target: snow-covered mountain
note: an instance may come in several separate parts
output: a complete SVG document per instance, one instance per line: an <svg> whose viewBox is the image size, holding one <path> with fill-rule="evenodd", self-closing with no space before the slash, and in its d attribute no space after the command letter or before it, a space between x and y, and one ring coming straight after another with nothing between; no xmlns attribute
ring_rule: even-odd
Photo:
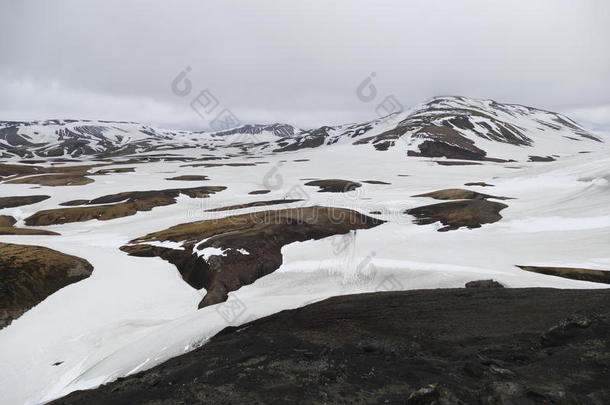
<svg viewBox="0 0 610 405"><path fill-rule="evenodd" d="M69 158L90 157L100 158L172 151L187 149L225 155L285 152L346 142L356 145L372 145L378 152L393 147L403 147L410 155L480 160L491 159L525 159L529 156L549 157L555 154L574 153L587 149L587 145L602 141L567 117L560 114L515 104L503 104L490 100L479 100L456 96L435 97L411 109L367 122L332 126L324 126L314 129L303 130L287 124L249 125L218 132L181 131L161 129L130 122L78 120L54 120L27 122L0 121L0 157L25 159L40 158Z"/></svg>
<svg viewBox="0 0 610 405"><path fill-rule="evenodd" d="M492 158L491 154L495 152L504 155L513 151L519 155L516 148L505 147L506 145L515 146L521 151L548 154L567 152L582 148L591 142L603 141L567 117L560 114L520 105L498 103L492 100L480 100L451 96L449 97L437 97L410 110L396 126L378 135L360 140L358 143L372 143L379 151L395 145L395 141L400 138L406 141L410 154L415 155L481 160Z"/></svg>

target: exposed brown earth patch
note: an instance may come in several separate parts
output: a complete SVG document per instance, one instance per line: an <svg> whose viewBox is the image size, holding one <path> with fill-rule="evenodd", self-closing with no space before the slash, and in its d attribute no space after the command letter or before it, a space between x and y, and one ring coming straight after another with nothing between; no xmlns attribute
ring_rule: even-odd
<svg viewBox="0 0 610 405"><path fill-rule="evenodd" d="M426 197L433 198L439 200L451 200L474 199L479 200L491 198L493 199L506 200L513 199L509 197L495 196L464 189L444 189L436 191L422 194L414 195L411 197Z"/></svg>
<svg viewBox="0 0 610 405"><path fill-rule="evenodd" d="M485 182L470 182L463 185L468 186L473 186L490 187L494 187L494 185L493 184L489 184Z"/></svg>
<svg viewBox="0 0 610 405"><path fill-rule="evenodd" d="M71 173L86 174L88 170L96 167L108 165L112 163L106 163L102 164L84 165L79 165L60 167L49 167L25 165L7 164L0 164L0 177L23 176L41 174L50 174Z"/></svg>
<svg viewBox="0 0 610 405"><path fill-rule="evenodd" d="M462 161L437 161L435 162L439 165L446 166L461 166L476 165L480 165L482 164L478 162Z"/></svg>
<svg viewBox="0 0 610 405"><path fill-rule="evenodd" d="M37 229L27 228L5 227L0 227L0 235L44 235L53 236L60 235L59 233L51 231Z"/></svg>
<svg viewBox="0 0 610 405"><path fill-rule="evenodd" d="M25 312L42 301L48 296L68 285L88 277L93 269L90 263L83 259L40 246L36 246L0 243L0 327L6 326Z"/></svg>
<svg viewBox="0 0 610 405"><path fill-rule="evenodd" d="M208 176L204 175L182 175L178 176L169 178L166 178L166 180L185 181L202 181L209 180Z"/></svg>
<svg viewBox="0 0 610 405"><path fill-rule="evenodd" d="M14 227L15 223L17 222L15 218L11 216L4 215L0 215L0 235L61 235L55 232L44 230L35 229L27 228L18 228Z"/></svg>
<svg viewBox="0 0 610 405"><path fill-rule="evenodd" d="M131 167L127 167L125 168L113 168L96 170L95 172L91 173L91 175L106 175L111 174L126 173L130 173L135 172L135 168Z"/></svg>
<svg viewBox="0 0 610 405"><path fill-rule="evenodd" d="M242 167L255 166L259 163L199 163L197 164L193 164L183 165L180 167L203 167L207 168L216 167L220 167L224 166L231 167Z"/></svg>
<svg viewBox="0 0 610 405"><path fill-rule="evenodd" d="M610 284L610 271L598 270L579 268L557 267L527 266L516 265L523 270L548 275L566 278L575 280L588 281L592 282Z"/></svg>
<svg viewBox="0 0 610 405"><path fill-rule="evenodd" d="M140 211L149 211L154 207L170 205L175 203L177 197L181 194L194 198L206 198L227 188L222 186L207 186L202 187L146 191L124 192L100 197L88 201L84 207L65 208L42 210L25 219L26 225L40 226L87 221L92 219L103 220L110 220L135 214ZM67 202L71 204L81 200Z"/></svg>
<svg viewBox="0 0 610 405"><path fill-rule="evenodd" d="M282 199L278 200L259 201L248 203L241 204L222 207L205 210L208 212L214 212L232 210L248 208L255 207L275 205L284 204L288 204L296 202L303 201L302 199Z"/></svg>
<svg viewBox="0 0 610 405"><path fill-rule="evenodd" d="M94 182L94 180L83 175L75 174L44 174L18 178L7 181L4 183L11 184L33 184L45 186L76 186L89 184Z"/></svg>
<svg viewBox="0 0 610 405"><path fill-rule="evenodd" d="M2 163L0 166L0 178L21 175L29 175L38 173L41 168L36 166L9 164Z"/></svg>
<svg viewBox="0 0 610 405"><path fill-rule="evenodd" d="M11 216L5 215L0 215L0 228L7 227L11 227L17 222L15 218Z"/></svg>
<svg viewBox="0 0 610 405"><path fill-rule="evenodd" d="M365 183L379 185L390 185L392 184L387 182L376 180L365 180L360 182Z"/></svg>
<svg viewBox="0 0 610 405"><path fill-rule="evenodd" d="M529 162L549 162L557 160L551 156L529 156Z"/></svg>
<svg viewBox="0 0 610 405"><path fill-rule="evenodd" d="M474 228L479 228L483 224L493 223L499 221L502 217L499 213L502 209L509 207L505 204L483 200L464 200L462 201L454 201L424 206L407 210L405 213L416 217L415 223L419 225L427 225L437 222L441 222L444 226L437 231L441 232L455 230L461 227Z"/></svg>
<svg viewBox="0 0 610 405"><path fill-rule="evenodd" d="M8 164L0 164L0 178L4 179L6 183L13 184L34 184L50 186L71 186L88 184L95 181L86 176L95 176L122 173L134 172L136 170L132 167L120 168L110 168L100 169L90 173L92 169L103 166L107 166L120 163L109 161L111 162L98 164L55 167L32 166Z"/></svg>
<svg viewBox="0 0 610 405"><path fill-rule="evenodd" d="M248 193L250 195L257 195L270 193L270 190L265 189L263 190L255 190Z"/></svg>
<svg viewBox="0 0 610 405"><path fill-rule="evenodd" d="M34 204L48 199L50 198L50 196L44 195L32 195L28 196L18 196L4 197L0 197L0 209L17 207L21 206Z"/></svg>
<svg viewBox="0 0 610 405"><path fill-rule="evenodd" d="M323 238L338 234L344 234L352 230L372 228L385 222L348 209L314 206L315 207L291 208L273 211L262 211L216 219L182 224L138 238L120 248L131 255L147 257L158 256L168 261L176 266L187 283L197 289L205 288L207 292L199 307L203 307L225 301L228 293L248 284L276 270L282 263L281 247L292 242ZM163 241L182 242L183 250L154 246L146 242ZM207 248L222 249L222 254L215 253L206 259L193 253Z"/></svg>
<svg viewBox="0 0 610 405"><path fill-rule="evenodd" d="M65 202L58 204L61 206L73 206L84 205L88 203L89 201L90 200L83 199L79 199L77 200L73 200Z"/></svg>
<svg viewBox="0 0 610 405"><path fill-rule="evenodd" d="M484 289L475 288L402 291L339 296L297 309L284 311L237 327L226 328L201 347L157 366L92 390L75 392L51 404L56 405L93 405L230 404L234 405L279 404L326 405L330 404L445 405L599 405L609 403L608 372L610 368L610 290L516 289Z"/></svg>
<svg viewBox="0 0 610 405"><path fill-rule="evenodd" d="M352 181L339 179L328 179L326 180L316 180L305 183L306 186L313 186L321 188L317 192L327 192L340 193L352 191L362 186L360 183Z"/></svg>

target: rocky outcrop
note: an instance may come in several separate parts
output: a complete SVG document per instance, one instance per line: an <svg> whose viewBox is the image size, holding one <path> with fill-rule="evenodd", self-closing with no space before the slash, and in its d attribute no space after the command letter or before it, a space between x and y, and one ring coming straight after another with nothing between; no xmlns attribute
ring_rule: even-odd
<svg viewBox="0 0 610 405"><path fill-rule="evenodd" d="M322 238L338 234L345 234L352 230L372 228L385 222L348 209L314 206L315 207L293 208L274 211L261 211L215 219L182 224L135 239L120 249L134 256L158 256L172 263L177 267L185 281L196 289L205 288L207 292L199 307L203 307L225 301L229 292L236 290L276 270L282 263L281 247L290 243ZM155 245L154 242L181 242L181 248L168 248Z"/></svg>
<svg viewBox="0 0 610 405"><path fill-rule="evenodd" d="M321 127L315 130L300 134L298 137L290 138L282 138L276 143L279 147L273 150L273 152L284 152L295 151L308 148L314 148L325 144L325 142L329 136L328 131L332 128L328 127Z"/></svg>
<svg viewBox="0 0 610 405"><path fill-rule="evenodd" d="M25 312L42 301L48 296L60 289L90 276L93 269L90 263L81 258L65 254L45 247L4 243L0 243L0 327L6 326Z"/></svg>
<svg viewBox="0 0 610 405"><path fill-rule="evenodd" d="M281 312L239 327L227 328L202 347L150 369L89 391L75 392L51 403L55 405L208 404L268 404L291 403L309 405L336 404L393 404L568 405L599 405L609 403L610 337L610 290L561 290L537 289L442 289L365 294L336 297L301 308Z"/></svg>
<svg viewBox="0 0 610 405"><path fill-rule="evenodd" d="M412 151L408 151L408 156L441 157L445 157L451 159L479 160L484 160L487 154L485 151L475 146L475 142L464 136L458 131L450 127L431 125L427 125L418 130L413 133L412 138L422 140L418 147L419 152Z"/></svg>
<svg viewBox="0 0 610 405"><path fill-rule="evenodd" d="M252 124L244 125L236 128L216 133L215 136L229 136L238 134L251 135L259 135L265 132L269 132L278 137L292 137L302 131L291 125L278 123L268 125ZM253 140L257 140L255 136Z"/></svg>
<svg viewBox="0 0 610 405"><path fill-rule="evenodd" d="M487 279L489 280L477 280L468 282L465 284L465 288L504 288L504 286L500 283L492 279Z"/></svg>

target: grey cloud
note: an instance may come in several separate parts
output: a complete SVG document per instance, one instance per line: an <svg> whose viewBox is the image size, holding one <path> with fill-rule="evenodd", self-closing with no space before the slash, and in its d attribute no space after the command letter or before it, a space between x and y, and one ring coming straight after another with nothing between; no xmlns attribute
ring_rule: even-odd
<svg viewBox="0 0 610 405"><path fill-rule="evenodd" d="M610 28L605 18L610 12L610 3L603 1L516 1L508 2L470 1L370 1L354 0L293 2L265 0L247 1L87 1L67 0L54 2L9 0L0 4L4 33L0 40L0 119L30 119L72 117L137 120L157 125L188 128L206 128L208 124L189 109L189 101L200 90L208 89L243 122L283 121L306 127L373 119L375 103L387 95L394 95L406 107L438 94L457 94L525 104L566 112L609 104ZM365 104L356 97L355 88L373 71L380 99ZM171 80L188 65L194 93L180 98L170 90Z"/></svg>

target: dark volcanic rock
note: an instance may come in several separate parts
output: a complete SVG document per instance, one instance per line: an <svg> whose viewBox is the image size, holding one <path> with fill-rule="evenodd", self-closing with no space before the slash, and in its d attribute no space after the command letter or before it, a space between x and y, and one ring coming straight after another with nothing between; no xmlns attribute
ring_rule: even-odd
<svg viewBox="0 0 610 405"><path fill-rule="evenodd" d="M407 405L461 405L463 404L453 393L443 386L439 384L432 384L415 391L410 394L408 399L406 402Z"/></svg>
<svg viewBox="0 0 610 405"><path fill-rule="evenodd" d="M282 263L281 247L292 242L323 238L338 234L345 234L352 230L372 228L385 222L347 209L313 206L315 207L294 208L272 211L261 211L215 219L182 224L135 239L120 249L132 255L147 257L158 256L174 264L180 272L184 280L196 289L206 288L207 294L199 305L199 308L225 301L229 292L236 290L276 270ZM182 242L183 250L152 246L147 242L162 241ZM213 247L214 253L206 259L194 252Z"/></svg>
<svg viewBox="0 0 610 405"><path fill-rule="evenodd" d="M487 279L489 280L479 280L467 282L465 285L465 288L504 288L504 286L500 283L492 279Z"/></svg>
<svg viewBox="0 0 610 405"><path fill-rule="evenodd" d="M419 207L407 210L405 213L416 217L415 223L419 225L427 225L439 221L445 226L439 229L440 232L446 231L455 230L461 227L477 228L484 224L498 222L502 217L499 213L502 209L509 207L505 204L484 200L464 200L462 201L453 201Z"/></svg>
<svg viewBox="0 0 610 405"><path fill-rule="evenodd" d="M88 277L94 268L86 260L43 247L36 246L0 243L0 327L4 327L20 316L26 311L39 303L47 297L65 286Z"/></svg>
<svg viewBox="0 0 610 405"><path fill-rule="evenodd" d="M320 127L320 128L304 134L295 138L290 138L290 143L287 139L283 139L278 142L279 148L273 150L273 152L283 152L294 151L307 148L314 148L323 145L328 137L328 130L332 129L328 127Z"/></svg>
<svg viewBox="0 0 610 405"><path fill-rule="evenodd" d="M610 290L559 290L538 289L447 289L378 293L336 297L295 310L284 311L237 328L227 328L202 347L150 369L90 391L75 392L51 404L58 405L94 405L247 404L433 404L598 405L610 403L610 351Z"/></svg>
<svg viewBox="0 0 610 405"><path fill-rule="evenodd" d="M487 153L483 150L476 147L474 141L464 136L458 131L450 127L430 125L423 127L414 133L412 137L425 139L419 146L420 153L409 151L408 156L441 157L445 157L451 159L481 160L486 158Z"/></svg>

